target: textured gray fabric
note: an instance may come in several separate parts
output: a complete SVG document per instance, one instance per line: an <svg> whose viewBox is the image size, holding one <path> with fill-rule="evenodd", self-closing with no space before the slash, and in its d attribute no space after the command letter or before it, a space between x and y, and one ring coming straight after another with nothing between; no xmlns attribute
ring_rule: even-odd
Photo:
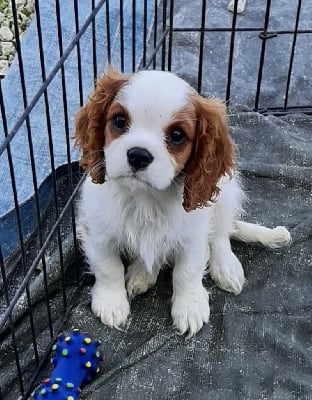
<svg viewBox="0 0 312 400"><path fill-rule="evenodd" d="M230 117L231 133L239 148L243 181L250 201L246 204L247 220L272 226L284 223L290 230L294 241L288 248L274 250L233 242L234 250L244 265L247 281L242 293L238 297L217 288L207 275L204 285L210 290L211 320L195 337L188 341L176 334L171 325L170 310L171 292L171 274L169 269L162 271L155 287L132 301L131 308L132 314L123 332L103 326L90 310L90 293L91 283L85 286L64 328L68 332L73 326L89 331L91 336L102 340L101 350L105 357L101 373L92 383L83 388L81 399L95 400L112 399L195 399L211 398L218 400L239 399L262 399L299 400L312 398L311 312L312 308L311 284L312 250L311 197L312 155L311 118L303 115L279 118L275 117L265 117L255 113L242 113ZM10 344L10 336L8 332L0 348L0 381L7 399L17 399L11 387L17 387L14 359ZM17 330L23 369L26 371L33 367L31 338L28 315L20 316ZM39 342L42 350L49 339L44 298L36 298L35 313L39 318L36 326ZM50 296L53 307L53 317L57 327L61 320L61 289L57 282L51 288ZM67 270L66 281L70 290L75 287L75 263ZM52 368L47 364L41 371L40 378L49 376Z"/></svg>

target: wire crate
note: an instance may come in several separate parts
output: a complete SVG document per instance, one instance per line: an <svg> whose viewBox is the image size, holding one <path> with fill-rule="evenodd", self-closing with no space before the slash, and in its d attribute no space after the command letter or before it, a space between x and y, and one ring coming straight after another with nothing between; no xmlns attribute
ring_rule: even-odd
<svg viewBox="0 0 312 400"><path fill-rule="evenodd" d="M6 77L0 81L1 134L0 139L0 313L0 399L27 399L34 387L34 383L48 357L57 333L63 329L73 306L79 301L80 291L90 277L85 275L76 235L75 216L75 200L85 176L78 168L79 155L72 144L73 121L78 108L84 104L92 90L97 77L103 73L108 62L125 73L131 73L139 69L161 69L175 72L188 81L202 94L218 96L227 102L230 112L247 111L278 115L297 112L312 114L312 105L307 91L312 79L310 64L307 59L298 73L297 64L305 59L305 53L312 34L307 16L308 0L289 1L287 13L279 16L279 9L273 1L250 3L243 15L237 15L237 0L232 14L228 11L226 3L215 0L176 1L172 0L98 0L63 2L59 0L35 1L32 22L23 37L19 36L16 0L11 0L15 39L16 55Z"/></svg>

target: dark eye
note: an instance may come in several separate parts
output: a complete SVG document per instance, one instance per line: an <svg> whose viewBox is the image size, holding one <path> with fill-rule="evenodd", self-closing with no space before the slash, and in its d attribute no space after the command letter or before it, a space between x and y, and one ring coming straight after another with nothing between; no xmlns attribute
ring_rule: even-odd
<svg viewBox="0 0 312 400"><path fill-rule="evenodd" d="M185 139L185 134L183 130L179 129L174 129L174 130L170 132L169 137L169 142L175 145L179 145L183 143Z"/></svg>
<svg viewBox="0 0 312 400"><path fill-rule="evenodd" d="M126 118L122 115L118 114L114 116L112 120L112 124L115 129L120 131L124 131L126 127Z"/></svg>

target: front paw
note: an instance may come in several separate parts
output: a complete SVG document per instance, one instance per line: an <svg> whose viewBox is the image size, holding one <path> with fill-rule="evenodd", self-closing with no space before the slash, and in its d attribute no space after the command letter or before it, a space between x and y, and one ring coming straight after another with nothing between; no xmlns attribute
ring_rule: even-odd
<svg viewBox="0 0 312 400"><path fill-rule="evenodd" d="M218 286L222 289L233 293L237 295L241 292L245 281L244 271L240 262L232 251L230 252L225 251L214 256L210 261L209 270L210 274L212 278Z"/></svg>
<svg viewBox="0 0 312 400"><path fill-rule="evenodd" d="M210 314L209 299L208 293L204 287L200 287L188 292L186 291L182 294L173 294L171 313L174 327L182 334L188 333L187 338L189 338L193 336L202 328L203 324L208 322Z"/></svg>
<svg viewBox="0 0 312 400"><path fill-rule="evenodd" d="M94 314L101 319L102 323L107 325L118 329L125 324L130 313L130 308L125 289L108 289L105 287L95 284L92 289L92 300L91 307Z"/></svg>
<svg viewBox="0 0 312 400"><path fill-rule="evenodd" d="M130 298L135 297L135 296L146 292L150 288L155 285L157 278L157 273L154 271L152 271L152 274L149 274L143 264L137 261L130 265L128 268L126 276L126 286L128 294Z"/></svg>

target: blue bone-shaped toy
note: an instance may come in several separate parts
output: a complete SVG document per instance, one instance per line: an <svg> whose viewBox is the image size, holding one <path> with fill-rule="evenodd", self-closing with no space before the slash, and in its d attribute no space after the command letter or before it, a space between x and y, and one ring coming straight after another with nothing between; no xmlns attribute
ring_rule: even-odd
<svg viewBox="0 0 312 400"><path fill-rule="evenodd" d="M59 342L52 347L52 350L55 351L55 356L50 360L55 367L51 377L45 380L41 386L33 393L32 398L35 400L78 400L81 384L90 382L93 376L99 372L99 363L104 360L96 348L100 345L100 341L92 341L87 333L80 333L79 329L74 329L71 334L66 336L62 334L58 338Z"/></svg>

